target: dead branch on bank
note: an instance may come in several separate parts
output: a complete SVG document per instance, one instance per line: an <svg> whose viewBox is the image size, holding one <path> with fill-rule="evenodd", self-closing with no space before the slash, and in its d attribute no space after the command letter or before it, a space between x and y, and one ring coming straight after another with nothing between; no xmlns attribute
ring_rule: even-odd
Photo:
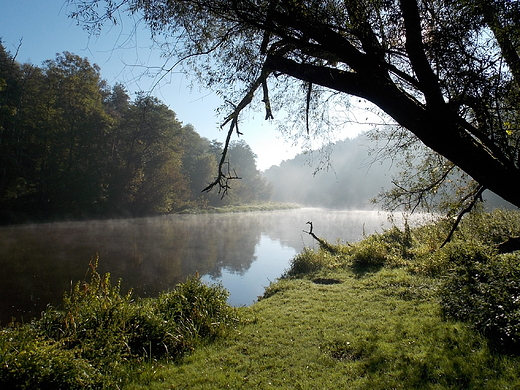
<svg viewBox="0 0 520 390"><path fill-rule="evenodd" d="M313 224L311 221L307 221L309 222L305 223L310 225L310 230L308 231L303 230L303 233L304 232L312 236L319 244L321 249L327 251L332 254L337 254L338 250L335 246L330 244L325 240L317 236L313 233Z"/></svg>

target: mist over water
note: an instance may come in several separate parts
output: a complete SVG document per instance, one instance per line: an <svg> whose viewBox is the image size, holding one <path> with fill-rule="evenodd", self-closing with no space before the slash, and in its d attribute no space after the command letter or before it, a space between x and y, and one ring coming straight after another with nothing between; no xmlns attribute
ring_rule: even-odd
<svg viewBox="0 0 520 390"><path fill-rule="evenodd" d="M369 234L388 226L387 214L374 211L336 211L312 208L282 211L195 215L176 215L138 219L53 223L0 227L0 275L2 282L0 286L0 324L5 325L12 316L27 321L32 317L38 317L48 304L60 305L64 291L70 291L72 284L84 279L90 259L98 252L100 260L98 269L101 273L110 272L113 283L121 277L123 292L131 288L138 297L154 297L197 272L208 282L221 282L230 292L230 304L238 306L252 304L270 282L281 276L292 258L305 247L319 247L303 230L308 230L307 221L313 221L315 234L330 241L352 242L361 239L364 233Z"/></svg>

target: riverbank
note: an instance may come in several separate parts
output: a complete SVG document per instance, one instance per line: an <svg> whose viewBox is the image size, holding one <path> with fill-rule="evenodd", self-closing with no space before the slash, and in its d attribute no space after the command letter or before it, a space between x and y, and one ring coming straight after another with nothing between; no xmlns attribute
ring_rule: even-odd
<svg viewBox="0 0 520 390"><path fill-rule="evenodd" d="M253 203L241 205L231 205L219 207L211 207L191 209L185 209L177 214L196 214L219 213L233 213L244 212L267 211L288 210L301 208L301 206L297 204L293 203L269 202L262 202L258 203Z"/></svg>
<svg viewBox="0 0 520 390"><path fill-rule="evenodd" d="M284 276L266 288L264 295L253 305L235 310L225 306L225 293L219 288L204 287L197 278L191 279L175 292L142 301L119 296L119 290L98 277L90 286L97 286L104 294L93 293L97 289L77 289L80 299L70 300L84 314L79 318L75 309L64 313L50 311L45 321L21 329L1 330L0 351L10 353L9 359L1 362L0 378L13 379L22 388L39 388L31 372L36 372L55 385L60 369L70 388L84 388L89 380L94 388L156 389L394 389L517 389L520 382L520 358L517 347L520 337L520 303L517 298L520 291L520 253L498 254L495 247L509 235L520 234L519 213L499 212L465 218L452 243L438 249L451 225L442 223L413 229L396 227L372 235L357 243L320 245L316 250L305 249L293 259ZM39 329L58 337L57 342L42 337L30 338ZM94 325L86 340L84 332L94 319L102 323ZM31 386L24 386L16 378L32 378ZM63 330L72 331L75 338L61 336ZM92 370L92 363L107 361ZM130 331L126 338L120 337L121 331ZM105 352L115 353L108 361ZM71 313L76 321L71 328ZM88 306L83 305L85 293ZM114 345L122 348L114 352Z"/></svg>
<svg viewBox="0 0 520 390"><path fill-rule="evenodd" d="M288 210L301 208L301 205L293 203L271 202L257 202L237 205L228 205L220 207L209 206L203 207L183 209L179 211L168 213L142 214L135 214L128 212L83 214L73 215L69 214L63 215L55 215L44 217L29 216L22 213L6 216L0 219L0 227L5 226L12 226L28 224L69 222L74 221L79 222L83 221L106 220L118 220L136 218L150 218L168 215L204 214L223 213L232 213L262 211L267 211Z"/></svg>
<svg viewBox="0 0 520 390"><path fill-rule="evenodd" d="M392 229L383 234L370 236L361 243L350 245L332 245L326 250L306 250L295 258L285 276L267 288L263 298L252 306L239 309L243 322L223 339L196 351L178 365L151 364L140 368L136 380L128 389L344 389L517 389L520 383L520 359L518 355L503 352L470 321L462 322L447 318L442 307L465 295L461 291L447 296L446 280L462 271L455 264L468 259L477 266L480 262L478 253L489 253L486 263L500 261L489 244L499 236L497 224L483 218L469 223L459 234L462 239L445 249L432 252L433 248L444 235L447 227L424 227L415 231ZM513 219L503 218L502 226L518 230L518 214ZM467 247L468 233L476 240ZM518 253L513 261L518 271ZM468 304L467 312L476 309ZM517 318L512 320L519 327ZM481 316L488 314L482 309Z"/></svg>

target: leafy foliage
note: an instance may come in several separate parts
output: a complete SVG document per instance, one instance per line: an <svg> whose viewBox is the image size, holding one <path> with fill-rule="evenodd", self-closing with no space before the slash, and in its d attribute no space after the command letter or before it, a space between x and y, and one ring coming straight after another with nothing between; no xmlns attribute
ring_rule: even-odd
<svg viewBox="0 0 520 390"><path fill-rule="evenodd" d="M69 294L65 295L62 309L48 308L39 319L25 325L12 325L2 330L0 336L1 359L0 364L0 384L14 388L26 389L39 388L112 388L116 383L127 380L126 366L142 361L177 360L200 345L221 336L238 322L237 314L227 303L228 293L220 286L207 286L196 276L178 285L172 291L163 293L159 298L133 301L130 293L120 294L120 281L112 286L109 273L102 275L97 272L97 258L91 262L90 282L77 283Z"/></svg>
<svg viewBox="0 0 520 390"><path fill-rule="evenodd" d="M519 254L511 254L499 257L490 252L489 247L480 247L469 244L467 246L459 245L455 248L448 249L448 256L453 268L449 279L443 288L441 306L444 314L447 318L467 322L487 337L495 348L507 352L517 353L520 342L520 259Z"/></svg>
<svg viewBox="0 0 520 390"><path fill-rule="evenodd" d="M188 207L203 207L209 205L235 204L268 199L270 195L268 184L259 177L255 162L255 156L247 144L241 143L231 148L237 156L236 161L230 161L231 168L245 178L230 193L234 197L223 203L215 194L201 194L201 190L215 177L217 161L222 153L222 145L203 138L189 125L183 126L174 112L157 99L140 92L132 102L123 86L118 84L111 88L101 79L99 66L90 64L87 60L67 52L45 62L41 68L26 64L19 64L0 44L0 200L0 222L91 216L146 215L178 211Z"/></svg>

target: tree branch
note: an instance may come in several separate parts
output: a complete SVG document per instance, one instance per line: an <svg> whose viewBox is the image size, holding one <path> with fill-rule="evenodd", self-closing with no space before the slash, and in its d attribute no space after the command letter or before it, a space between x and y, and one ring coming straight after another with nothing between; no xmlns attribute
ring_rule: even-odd
<svg viewBox="0 0 520 390"><path fill-rule="evenodd" d="M299 63L293 60L277 55L268 54L265 61L265 66L272 71L278 71L309 83L316 84L338 91L366 98L370 100L371 94L364 83L362 77L356 73L339 70L335 68L324 66L318 66L307 64Z"/></svg>
<svg viewBox="0 0 520 390"><path fill-rule="evenodd" d="M440 248L444 247L447 243L451 241L453 235L461 221L463 216L471 211L474 207L478 200L482 200L482 194L485 189L481 184L477 189L473 196L473 198L469 205L459 213L448 235L443 243Z"/></svg>
<svg viewBox="0 0 520 390"><path fill-rule="evenodd" d="M221 127L223 127L231 121L228 131L221 158L218 167L218 174L214 181L204 188L201 192L209 192L217 185L222 198L225 196L230 188L229 183L230 180L240 179L235 172L232 175L229 168L229 161L226 161L227 154L231 140L232 133L236 131L238 136L242 135L238 128L238 119L241 112L250 104L257 89L262 86L264 95L262 100L264 103L266 111L266 119L273 119L268 93L267 78L270 73L265 66L261 73L261 74L251 86L246 94L237 106L235 106L231 114L226 117ZM224 172L224 165L228 165L227 173Z"/></svg>
<svg viewBox="0 0 520 390"><path fill-rule="evenodd" d="M401 7L404 21L406 41L405 45L407 53L413 68L417 76L427 102L436 106L440 106L444 105L444 100L438 83L438 79L431 68L425 53L425 49L422 40L422 34L421 21L418 7L417 0L401 0Z"/></svg>
<svg viewBox="0 0 520 390"><path fill-rule="evenodd" d="M226 162L226 158L230 143L231 137L235 129L235 120L233 120L228 131L225 143L220 161L218 167L218 174L215 180L202 190L201 192L207 192L211 191L217 185L219 189L218 193L221 194L221 199L225 196L230 188L229 182L230 180L241 179L241 178L237 176L236 172L232 175L229 168L229 161ZM227 173L223 173L225 163L228 166Z"/></svg>

